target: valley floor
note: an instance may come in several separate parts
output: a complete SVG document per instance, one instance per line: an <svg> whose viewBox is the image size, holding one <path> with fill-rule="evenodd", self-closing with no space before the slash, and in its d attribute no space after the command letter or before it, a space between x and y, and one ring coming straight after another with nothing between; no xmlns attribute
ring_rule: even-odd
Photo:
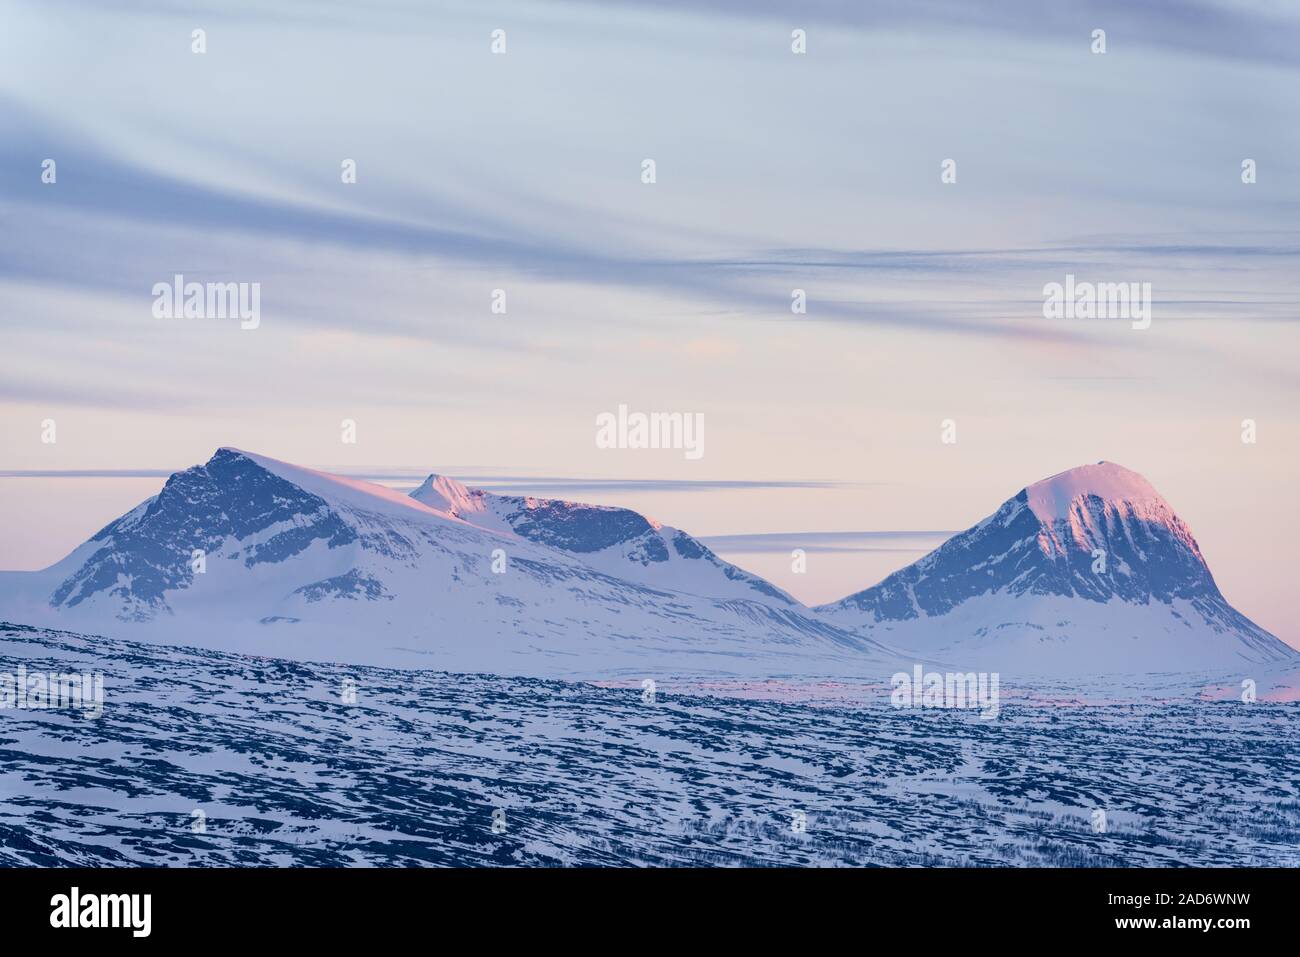
<svg viewBox="0 0 1300 957"><path fill-rule="evenodd" d="M896 710L881 702L820 704L656 693L545 680L307 664L0 625L0 672L102 672L104 711L98 719L74 710L0 709L0 865L801 865L1294 866L1300 864L1300 704L1198 702L1067 707L1009 703L992 722L968 713Z"/></svg>

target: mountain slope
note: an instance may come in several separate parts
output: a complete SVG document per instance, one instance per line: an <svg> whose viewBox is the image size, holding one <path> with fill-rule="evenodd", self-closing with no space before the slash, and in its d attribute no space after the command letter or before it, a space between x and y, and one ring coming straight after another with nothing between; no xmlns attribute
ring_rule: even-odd
<svg viewBox="0 0 1300 957"><path fill-rule="evenodd" d="M781 607L801 607L798 602L763 579L718 558L710 549L687 533L651 520L629 509L583 504L551 499L499 495L468 487L448 477L431 474L410 496L418 501L478 527L521 538L580 556L584 562L607 573L649 585L716 598L738 598L769 602Z"/></svg>
<svg viewBox="0 0 1300 957"><path fill-rule="evenodd" d="M1020 670L1113 672L1228 667L1288 659L1297 653L1233 609L1220 592L1188 527L1144 478L1117 465L1103 462L1066 471L1023 489L988 518L877 585L816 610L837 623L920 653Z"/></svg>
<svg viewBox="0 0 1300 957"><path fill-rule="evenodd" d="M500 528L469 523L452 501L430 503L372 484L314 471L234 449L219 449L207 463L172 475L159 494L112 523L58 564L38 573L0 573L0 611L6 619L104 634L303 659L528 674L608 676L621 670L643 675L668 670L710 672L839 671L832 658L872 673L896 657L870 640L849 635L776 592L754 587L752 576L730 577L724 562L697 561L714 575L713 588L677 591L672 575L658 575L633 559L672 530L653 529L636 513L554 503L516 515L506 499ZM584 552L583 542L603 546Z"/></svg>

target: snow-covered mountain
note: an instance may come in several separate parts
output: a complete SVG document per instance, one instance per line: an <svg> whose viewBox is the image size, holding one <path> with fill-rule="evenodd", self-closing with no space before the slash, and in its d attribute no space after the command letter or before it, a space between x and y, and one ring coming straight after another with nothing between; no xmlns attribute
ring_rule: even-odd
<svg viewBox="0 0 1300 957"><path fill-rule="evenodd" d="M1221 594L1189 528L1143 477L1114 463L1103 462L1066 471L1022 489L992 515L879 584L816 610L835 622L901 648L966 665L1019 673L1177 671L1243 666L1297 658L1297 653L1234 609Z"/></svg>
<svg viewBox="0 0 1300 957"><path fill-rule="evenodd" d="M625 510L477 494L446 478L433 477L413 495L223 447L207 463L171 475L161 492L106 527L58 564L39 572L0 572L0 617L102 634L301 659L527 674L595 675L660 673L667 670L729 673L839 670L827 661L846 658L857 673L878 671L897 656L822 620L769 584L720 560L691 537Z"/></svg>
<svg viewBox="0 0 1300 957"><path fill-rule="evenodd" d="M1074 469L1025 488L985 520L879 584L831 605L809 610L769 583L722 560L692 536L626 509L492 494L434 474L410 494L224 447L203 465L175 473L157 495L110 524L62 561L40 572L0 572L0 619L79 631L299 659L569 677L674 674L886 676L919 660L1017 675L1231 671L1300 656L1231 607L1220 592L1189 529L1145 479L1110 462Z"/></svg>

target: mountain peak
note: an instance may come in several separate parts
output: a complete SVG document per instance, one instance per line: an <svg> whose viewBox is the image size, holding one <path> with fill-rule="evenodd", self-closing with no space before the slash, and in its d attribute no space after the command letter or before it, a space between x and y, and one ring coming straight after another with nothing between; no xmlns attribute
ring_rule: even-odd
<svg viewBox="0 0 1300 957"><path fill-rule="evenodd" d="M483 493L478 490L472 490L456 479L435 473L430 473L421 485L410 493L411 497L431 507L459 517L484 510Z"/></svg>
<svg viewBox="0 0 1300 957"><path fill-rule="evenodd" d="M1096 497L1110 503L1126 503L1149 515L1161 509L1172 515L1172 510L1164 499L1142 475L1107 460L1095 464L1080 466L1057 474L1028 486L1024 491L1028 505L1041 522L1050 523L1068 518L1076 502L1087 497Z"/></svg>
<svg viewBox="0 0 1300 957"><path fill-rule="evenodd" d="M1293 658L1294 652L1233 608L1221 594L1189 528L1142 475L1105 460L1066 471L1025 487L989 517L878 584L818 610L851 627L884 628L895 646L917 648L941 658L948 654L1002 662L1020 660L1025 668L1113 671L1139 667L1157 670L1175 660L1207 667Z"/></svg>

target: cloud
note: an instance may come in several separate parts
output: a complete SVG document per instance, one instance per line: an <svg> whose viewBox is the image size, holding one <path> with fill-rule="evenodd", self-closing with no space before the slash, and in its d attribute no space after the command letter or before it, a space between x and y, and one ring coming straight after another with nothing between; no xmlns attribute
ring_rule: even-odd
<svg viewBox="0 0 1300 957"><path fill-rule="evenodd" d="M1237 0L1078 0L1061 4L1039 0L1000 0L996 3L972 3L965 0L873 0L870 4L853 0L804 0L798 4L777 0L622 0L622 5L716 15L736 19L764 19L789 27L815 24L861 31L915 31L927 35L988 33L1026 43L1087 43L1093 29L1105 28L1112 49L1148 48L1188 55L1230 58L1291 68L1300 67L1300 19L1294 6ZM606 10L610 0L596 0Z"/></svg>
<svg viewBox="0 0 1300 957"><path fill-rule="evenodd" d="M475 474L469 470L457 468L420 469L416 468L390 469L323 468L327 471L403 489L415 488L429 474L449 475L471 487L508 495L518 495L598 492L695 492L786 489L821 489L866 487L875 483L854 483L819 481L608 479L590 479L520 474ZM189 466L173 469L0 469L0 478L122 478L167 477Z"/></svg>
<svg viewBox="0 0 1300 957"><path fill-rule="evenodd" d="M869 531L765 533L707 536L700 539L714 551L753 554L762 553L788 553L796 548L811 553L845 553L868 552L905 553L928 552L954 535L955 531L939 530L919 531Z"/></svg>

